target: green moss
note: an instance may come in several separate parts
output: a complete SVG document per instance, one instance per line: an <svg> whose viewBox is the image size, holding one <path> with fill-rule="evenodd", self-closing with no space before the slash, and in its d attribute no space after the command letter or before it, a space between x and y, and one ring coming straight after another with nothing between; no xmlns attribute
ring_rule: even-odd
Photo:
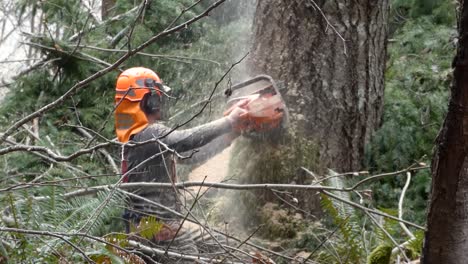
<svg viewBox="0 0 468 264"><path fill-rule="evenodd" d="M309 170L316 171L320 170L319 165L318 147L311 141L299 136L295 138L288 133L279 140L273 143L270 139L265 139L242 137L236 143L233 150L233 157L230 163L230 176L235 178L244 183L305 183L311 180L302 170L301 167L309 168Z"/></svg>
<svg viewBox="0 0 468 264"><path fill-rule="evenodd" d="M272 203L267 203L261 210L261 221L264 225L262 234L263 233L266 238L272 239L295 238L298 232L304 228L301 224L302 217L298 214L291 214L286 210L281 208L277 205Z"/></svg>
<svg viewBox="0 0 468 264"><path fill-rule="evenodd" d="M301 136L294 137L288 133L280 137L276 136L272 137L248 137L244 136L238 139L232 151L232 156L229 167L228 179L233 179L241 183L275 183L310 184L312 180L311 176L306 173L300 167L304 167L316 172L320 172L318 148L313 142ZM254 190L256 191L232 192L232 198L227 206L231 210L225 215L240 218L241 222L244 227L255 226L269 217L262 208L268 202L283 203L271 190ZM320 207L317 199L315 199L315 193L294 191L290 193L293 197L297 198L299 202L297 206L307 211L315 213L320 212ZM271 236L289 237L294 236L294 232L290 232L290 227L286 225L282 226L273 225L269 227L267 223L267 228L264 229L265 233L272 232ZM231 213L234 210L236 214Z"/></svg>

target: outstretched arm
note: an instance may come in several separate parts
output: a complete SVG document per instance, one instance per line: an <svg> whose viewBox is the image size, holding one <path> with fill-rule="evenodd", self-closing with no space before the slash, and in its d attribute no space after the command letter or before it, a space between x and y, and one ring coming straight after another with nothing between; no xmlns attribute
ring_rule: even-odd
<svg viewBox="0 0 468 264"><path fill-rule="evenodd" d="M191 165L198 164L198 165L205 162L216 155L220 153L225 149L230 146L233 141L237 138L239 134L231 132L218 137L213 140L205 145L201 147L197 148L197 152L193 154L189 152L183 154L185 157L191 155L191 157L186 159L178 159L178 163L186 165Z"/></svg>
<svg viewBox="0 0 468 264"><path fill-rule="evenodd" d="M171 148L179 152L189 151L203 146L210 142L216 138L224 134L231 132L232 126L229 118L222 118L203 125L198 126L190 129L182 130L178 130L174 131L161 140Z"/></svg>
<svg viewBox="0 0 468 264"><path fill-rule="evenodd" d="M161 140L171 148L179 152L183 152L195 149L203 146L219 136L232 132L232 128L240 121L242 115L246 113L246 110L240 108L236 108L227 116L200 126L188 129L171 131L171 129L159 123L154 123L138 134L136 136L135 140L139 142L162 137Z"/></svg>

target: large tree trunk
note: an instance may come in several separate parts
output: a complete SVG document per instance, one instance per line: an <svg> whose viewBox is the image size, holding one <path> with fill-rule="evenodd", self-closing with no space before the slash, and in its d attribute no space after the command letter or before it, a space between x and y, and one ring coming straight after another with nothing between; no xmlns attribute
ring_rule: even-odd
<svg viewBox="0 0 468 264"><path fill-rule="evenodd" d="M379 124L383 105L384 75L386 51L388 0L375 0L341 1L337 0L313 1L320 6L321 12L311 1L297 0L258 0L255 22L255 39L252 57L252 67L255 72L268 74L279 80L284 81L287 88L285 98L290 111L292 129L301 135L320 143L321 159L324 165L340 171L359 170L365 143ZM338 33L346 40L344 43ZM329 20L330 26L324 17Z"/></svg>
<svg viewBox="0 0 468 264"><path fill-rule="evenodd" d="M437 140L437 148L434 155L432 165L432 183L431 202L429 210L422 263L468 263L468 143L468 13L468 1L460 1L463 5L461 11L461 19L459 25L459 38L457 54L454 60L454 81L451 88L451 96L448 112L442 129Z"/></svg>
<svg viewBox="0 0 468 264"><path fill-rule="evenodd" d="M233 150L235 158L231 162L231 176L245 182L258 182L311 183L300 167L316 170L326 167L342 172L359 170L364 149L364 145L380 122L383 100L388 10L388 0L363 0L349 1L329 0L325 1L281 0L258 0L254 22L254 42L249 63L252 74L269 74L286 88L282 91L290 113L289 130L279 142L242 139ZM244 211L250 214L262 204L261 197L268 201L276 198L268 192L256 193L256 197L247 193L246 203L248 208ZM309 194L296 194L301 208L316 213L320 211L319 201Z"/></svg>

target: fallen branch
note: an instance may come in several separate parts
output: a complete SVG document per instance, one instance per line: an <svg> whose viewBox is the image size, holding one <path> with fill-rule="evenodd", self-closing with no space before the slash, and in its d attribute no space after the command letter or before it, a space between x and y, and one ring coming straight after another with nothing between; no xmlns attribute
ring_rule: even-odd
<svg viewBox="0 0 468 264"><path fill-rule="evenodd" d="M145 182L127 183L119 184L118 188L125 190L134 189L153 189L157 188L162 189L171 189L174 187L180 189L184 189L192 187L205 187L221 189L238 190L309 190L324 191L322 190L349 192L354 190L347 188L339 188L331 186L315 185L282 184L272 184L268 183L262 184L235 184L212 182L200 182L181 182L172 184L172 183ZM85 188L68 193L63 196L67 198L70 197L94 194L100 191L107 190L114 188L115 184L103 185Z"/></svg>
<svg viewBox="0 0 468 264"><path fill-rule="evenodd" d="M402 222L410 226L423 230L425 230L425 227L416 224L399 218L382 212L365 207L357 203L352 202L345 199L341 199L341 198L331 193L326 191L322 191L324 194L332 198L340 201L354 207L364 211L382 216L399 222Z"/></svg>
<svg viewBox="0 0 468 264"><path fill-rule="evenodd" d="M73 233L57 232L49 231L35 230L16 228L0 227L0 232L9 233L18 233L30 235L44 236L55 237L64 240L65 242L69 241L66 237L82 237L88 240L102 243L109 246L116 248L127 253L134 253L134 251L129 250L117 245L110 242L102 238L94 236L84 233ZM85 259L89 260L88 262L94 263L94 261L90 260L84 252L78 248L77 250L84 255ZM75 248L73 243L71 246Z"/></svg>
<svg viewBox="0 0 468 264"><path fill-rule="evenodd" d="M33 152L40 152L47 155L48 157L53 159L56 161L70 161L73 159L82 155L91 153L98 149L106 147L115 144L111 141L107 142L101 143L89 148L81 149L71 154L66 156L58 155L48 148L47 147L30 145L26 145L15 143L11 146L0 149L0 156L8 153L20 151Z"/></svg>
<svg viewBox="0 0 468 264"><path fill-rule="evenodd" d="M36 152L31 152L32 154L44 159L51 163L59 165L69 169L70 173L71 173L74 175L75 175L74 171L78 173L80 173L84 175L89 175L89 174L82 170L73 166L70 164L66 162L65 163L61 162L58 161L42 153ZM9 139L6 139L5 142L11 145L14 145L19 144ZM0 151L1 152L4 149L0 150ZM50 151L53 153L51 150Z"/></svg>
<svg viewBox="0 0 468 264"><path fill-rule="evenodd" d="M148 182L126 183L120 184L118 188L126 190L131 189L153 189L155 188L170 189L174 187L180 189L184 189L192 187L205 187L221 189L238 190L305 190L328 191L333 191L350 192L355 191L356 187L354 186L350 188L340 188L331 186L315 185L285 184L274 184L270 183L256 184L237 184L213 182L201 182L197 181L195 182L187 181L189 182L168 183ZM99 191L111 189L116 184L107 184L109 185L104 185L89 187L66 194L67 197L88 195L93 194ZM387 176L393 175L395 174L387 174Z"/></svg>
<svg viewBox="0 0 468 264"><path fill-rule="evenodd" d="M166 144L159 140L167 135L161 136L161 137L137 143L131 142L123 143L119 142L115 139L100 143L91 147L87 147L79 149L75 152L68 155L63 155L57 154L49 148L42 146L21 144L8 140L6 140L11 146L0 149L0 156L8 153L22 151L33 153L41 153L56 161L70 161L83 155L93 153L93 152L113 145L128 148L128 149L148 144L154 143L158 143L170 152L176 156L181 159L186 159L192 156L183 156L175 151L168 148Z"/></svg>
<svg viewBox="0 0 468 264"><path fill-rule="evenodd" d="M224 259L220 260L212 258L207 258L199 256L173 252L171 251L167 251L149 247L135 241L129 240L128 245L144 253L152 255L152 254L162 256L166 256L187 260L198 261L202 261L208 263L229 263L236 264L245 263L243 262L238 262L228 261Z"/></svg>
<svg viewBox="0 0 468 264"><path fill-rule="evenodd" d="M116 184L110 184L85 188L62 195L63 199L79 196L89 195L97 193L99 191L114 189L116 186L120 189L137 189L172 188L177 188L181 189L198 186L204 186L212 188L242 190L265 189L305 190L313 190L320 191L333 198L341 201L359 209L380 215L406 224L425 231L425 228L411 222L374 210L365 207L359 204L345 200L327 191L354 191L349 188L337 188L329 186L313 185L280 184L232 184L208 182L182 182L173 184L171 183L122 183L117 186ZM36 197L34 200L40 200L49 199L48 195L47 196Z"/></svg>
<svg viewBox="0 0 468 264"><path fill-rule="evenodd" d="M388 176L395 176L400 174L409 172L414 171L426 169L430 168L429 166L425 165L418 164L414 164L405 169L393 172L383 173L370 176L360 181L351 187L346 189L348 190L346 191L353 191L357 189L357 188L365 183L387 177ZM364 172L351 172L333 175L328 177L325 177L313 183L315 184L319 184L324 181L331 178L341 177L346 176L351 174L354 175L360 175L369 173L366 171L362 171ZM308 168L301 167L302 171L303 170L310 175L315 178L319 178L314 173L307 169Z"/></svg>

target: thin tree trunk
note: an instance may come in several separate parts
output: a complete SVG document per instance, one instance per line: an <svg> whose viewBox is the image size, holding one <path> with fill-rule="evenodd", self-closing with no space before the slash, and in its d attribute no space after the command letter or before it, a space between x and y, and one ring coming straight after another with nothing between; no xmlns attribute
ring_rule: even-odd
<svg viewBox="0 0 468 264"><path fill-rule="evenodd" d="M468 263L468 143L468 12L468 1L461 1L461 16L459 24L459 38L457 54L454 60L454 79L451 89L451 96L447 115L437 140L437 148L434 155L432 165L432 181L431 202L428 215L428 221L423 254L422 263Z"/></svg>
<svg viewBox="0 0 468 264"><path fill-rule="evenodd" d="M115 6L116 2L116 0L102 0L101 13L102 20L104 20L109 16L111 9Z"/></svg>

